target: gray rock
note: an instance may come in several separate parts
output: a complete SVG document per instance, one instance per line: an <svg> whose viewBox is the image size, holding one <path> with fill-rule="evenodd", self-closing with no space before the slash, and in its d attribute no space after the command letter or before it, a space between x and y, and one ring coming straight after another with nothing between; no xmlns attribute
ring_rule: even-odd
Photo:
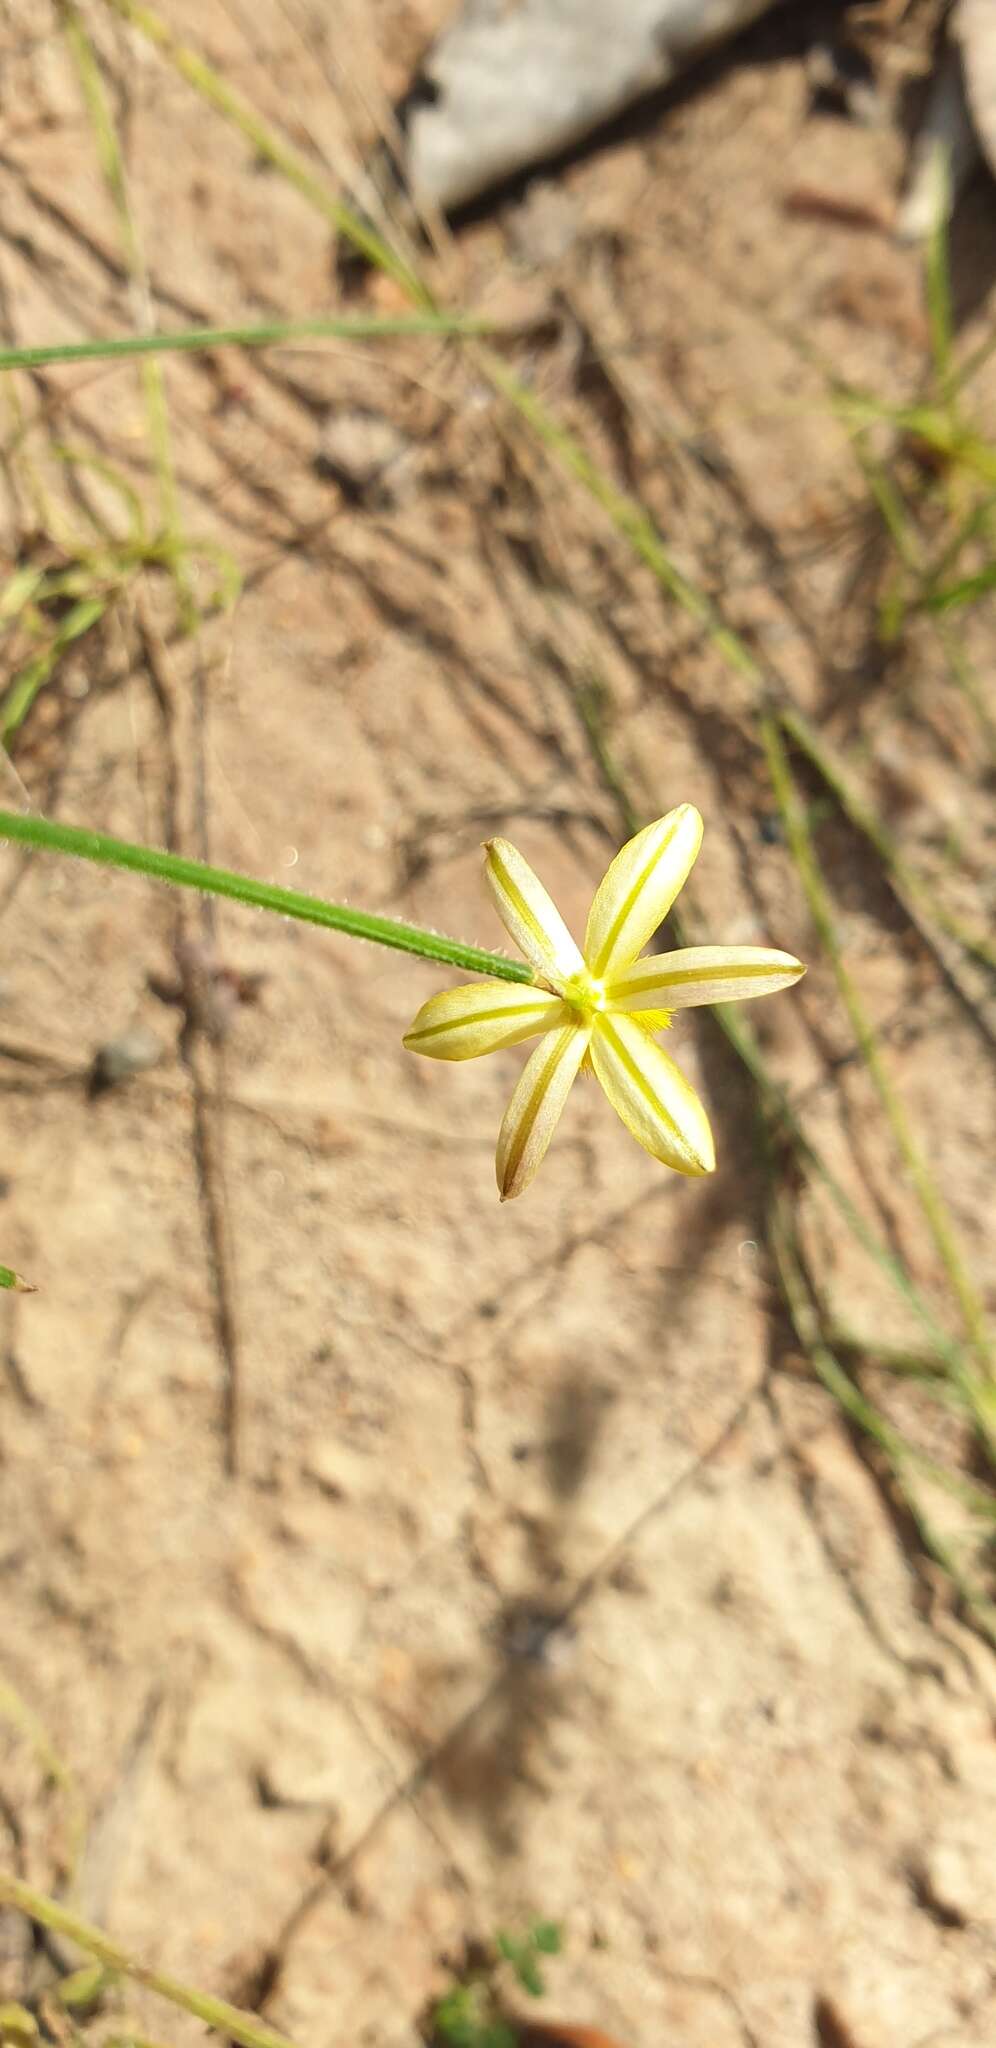
<svg viewBox="0 0 996 2048"><path fill-rule="evenodd" d="M403 497L414 480L415 457L411 443L387 418L360 407L335 410L325 423L315 461L316 472L337 484L349 503L378 507L388 506Z"/></svg>
<svg viewBox="0 0 996 2048"><path fill-rule="evenodd" d="M980 156L979 145L967 103L960 53L952 46L945 51L932 79L925 112L913 148L906 191L899 212L897 226L901 239L911 242L926 240L938 224L949 220L957 199Z"/></svg>
<svg viewBox="0 0 996 2048"><path fill-rule="evenodd" d="M953 26L955 35L960 44L969 106L977 134L992 170L996 173L996 7L993 0L958 0Z"/></svg>
<svg viewBox="0 0 996 2048"><path fill-rule="evenodd" d="M899 215L899 233L907 240L925 239L939 219L947 220L961 191L983 153L996 173L996 0L957 0L949 21L950 41L942 53L933 78L924 116L914 147L905 197Z"/></svg>
<svg viewBox="0 0 996 2048"><path fill-rule="evenodd" d="M530 165L578 141L647 92L668 83L712 45L732 35L768 9L775 0L465 0L456 20L438 39L423 65L422 89L413 98L407 117L406 179L415 201L445 211L462 205Z"/></svg>

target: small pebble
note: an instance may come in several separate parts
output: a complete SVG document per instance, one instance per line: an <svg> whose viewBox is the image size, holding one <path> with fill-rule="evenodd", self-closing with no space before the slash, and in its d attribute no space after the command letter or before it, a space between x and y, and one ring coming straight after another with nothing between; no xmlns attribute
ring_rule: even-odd
<svg viewBox="0 0 996 2048"><path fill-rule="evenodd" d="M103 1093L139 1072L146 1071L159 1063L165 1050L163 1042L147 1027L138 1024L98 1048L91 1063L88 1091L91 1098Z"/></svg>
<svg viewBox="0 0 996 2048"><path fill-rule="evenodd" d="M582 220L578 202L569 190L551 180L537 179L530 183L523 198L510 212L507 225L511 247L518 260L531 269L545 271L555 268L574 246L581 230Z"/></svg>
<svg viewBox="0 0 996 2048"><path fill-rule="evenodd" d="M314 461L315 473L337 484L349 503L359 506L386 506L394 503L408 491L414 478L415 453L409 440L387 418L359 407L335 410L326 422Z"/></svg>

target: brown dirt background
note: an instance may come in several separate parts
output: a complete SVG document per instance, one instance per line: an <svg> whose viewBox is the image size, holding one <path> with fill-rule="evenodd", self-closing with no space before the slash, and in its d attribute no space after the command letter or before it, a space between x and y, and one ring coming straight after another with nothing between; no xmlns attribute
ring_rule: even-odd
<svg viewBox="0 0 996 2048"><path fill-rule="evenodd" d="M979 2048L996 2038L994 1667L796 1350L768 1271L750 1096L706 1017L678 1022L674 1049L710 1103L721 1170L702 1186L668 1177L632 1145L594 1088L578 1087L540 1181L519 1205L496 1204L491 1152L518 1056L447 1070L405 1056L400 1033L446 971L221 906L208 934L225 964L265 977L258 1004L236 1009L223 1047L178 1048L179 1019L147 990L198 912L135 880L6 855L0 1048L5 1109L2 1250L41 1290L0 1309L0 1670L45 1724L89 1817L73 1899L143 1957L265 2011L300 2042L408 2047L466 1941L540 1913L566 1928L548 2010L607 2028L628 2048ZM495 945L476 847L495 828L520 843L576 926L620 831L577 710L577 682L600 680L612 753L646 816L689 798L708 823L688 906L705 937L782 945L815 962L802 990L752 1013L768 1054L840 1178L938 1300L938 1265L894 1158L779 839L745 689L529 441L451 348L414 341L165 362L186 528L230 548L246 580L233 614L180 641L154 584L141 600L161 670L156 694L128 606L39 701L16 758L35 802L63 817L161 843L174 799L179 842L224 863ZM824 14L766 23L650 116L468 227L429 264L447 299L518 326L505 352L656 517L674 549L856 764L914 861L978 922L993 835L973 722L924 638L884 662L870 640L875 549L866 496L801 335L843 376L887 393L915 390L927 359L921 259L887 231L905 150L895 122L867 129L810 114L801 53ZM115 92L157 314L165 325L303 315L333 303L332 251L322 223L98 5L85 10ZM47 4L3 8L3 316L18 343L127 330L135 314L91 134ZM985 1279L991 1072L986 1043L853 838L830 818L822 833L847 952L980 1280ZM340 171L361 153L447 8L441 0L359 6L172 0L167 18L273 120ZM96 447L152 499L137 372L96 364L21 384L67 441ZM70 1806L16 1730L0 1726L1 1859L49 1889L65 1885ZM843 1322L908 1335L876 1272L811 1194L803 1218ZM960 213L953 252L966 344L985 335L994 246L992 187L979 179ZM380 491L352 504L326 467L354 411L375 415L392 457ZM85 1085L94 1048L139 1022L169 1042L162 1065L93 1101ZM242 1401L240 1475L224 1472L218 1252L229 1270ZM46 1963L12 1919L0 1921L0 1996L20 1997ZM866 201L885 225L847 226L792 208L800 189ZM179 2043L201 2030L137 1997L127 2023ZM978 670L992 670L996 628L978 613L967 630ZM363 280L356 305L395 310L392 287ZM888 79L892 93L918 71L915 35ZM225 1213L212 1238L204 1175Z"/></svg>

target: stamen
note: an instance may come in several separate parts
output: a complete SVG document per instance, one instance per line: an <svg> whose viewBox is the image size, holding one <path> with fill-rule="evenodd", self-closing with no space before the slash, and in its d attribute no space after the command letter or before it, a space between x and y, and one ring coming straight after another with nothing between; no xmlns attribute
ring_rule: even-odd
<svg viewBox="0 0 996 2048"><path fill-rule="evenodd" d="M609 1007L605 982L589 974L586 969L581 969L564 984L563 998L571 1007L579 1021L590 1024L596 1015Z"/></svg>

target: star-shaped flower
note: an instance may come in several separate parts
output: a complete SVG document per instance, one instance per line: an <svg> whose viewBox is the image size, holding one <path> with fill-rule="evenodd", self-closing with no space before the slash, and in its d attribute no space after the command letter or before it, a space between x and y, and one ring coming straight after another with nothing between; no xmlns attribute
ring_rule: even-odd
<svg viewBox="0 0 996 2048"><path fill-rule="evenodd" d="M538 878L513 845L501 838L486 842L485 876L504 925L534 970L535 985L484 979L437 994L423 1004L403 1042L410 1051L453 1061L474 1058L542 1034L518 1081L502 1122L495 1159L501 1200L517 1196L530 1183L546 1151L574 1079L583 1064L593 1071L614 1109L637 1141L656 1158L682 1174L696 1176L713 1171L715 1156L709 1121L697 1095L655 1038L678 1008L769 994L794 984L805 968L785 952L755 947L702 947L638 957L671 908L698 854L704 825L695 807L684 803L635 835L614 858L596 893L588 919L582 954Z"/></svg>

